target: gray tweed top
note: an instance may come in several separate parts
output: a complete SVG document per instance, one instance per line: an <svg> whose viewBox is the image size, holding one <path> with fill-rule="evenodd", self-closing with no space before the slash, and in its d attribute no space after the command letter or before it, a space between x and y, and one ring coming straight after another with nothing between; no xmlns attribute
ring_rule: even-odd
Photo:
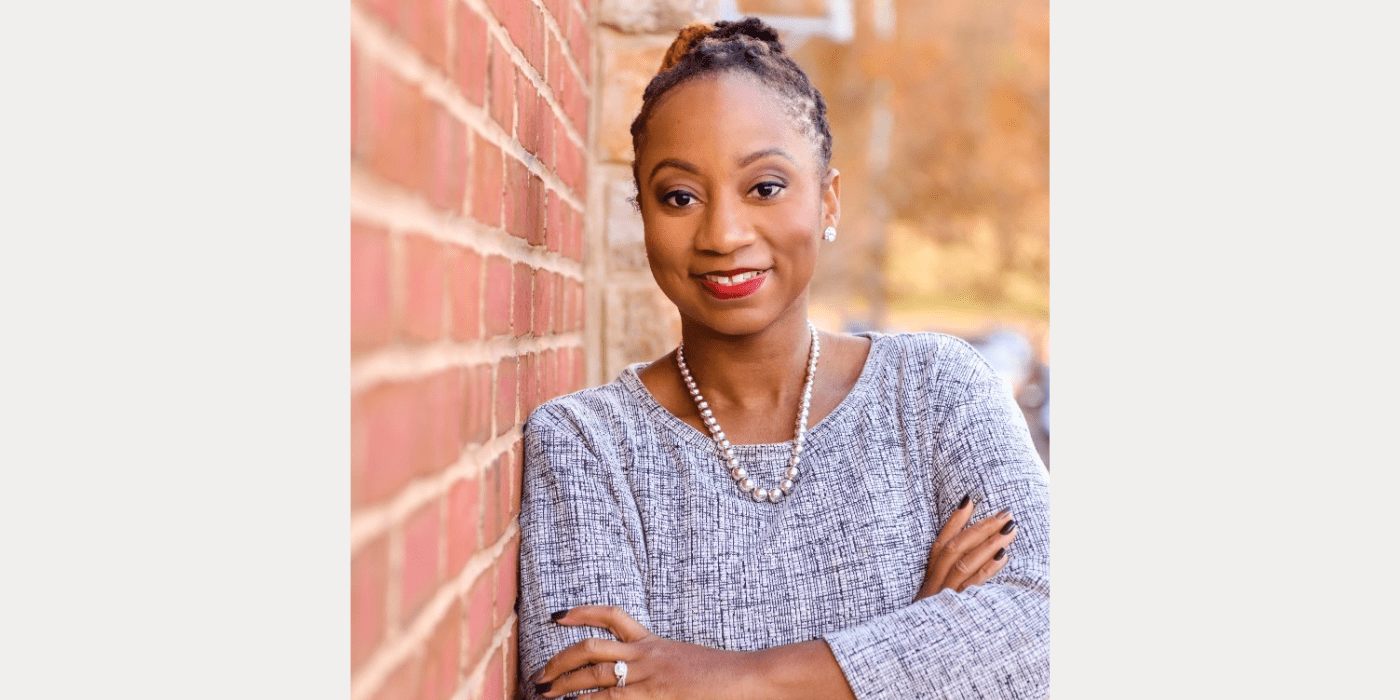
<svg viewBox="0 0 1400 700"><path fill-rule="evenodd" d="M736 488L710 439L657 404L630 366L612 383L552 400L534 411L526 424L521 516L519 647L521 678L528 678L559 650L588 636L609 636L600 628L555 626L549 613L582 604L618 605L658 636L717 648L752 650L824 638L858 698L1037 698L1049 695L1049 477L1034 449L1022 416L1004 383L976 351L958 338L930 333L887 335L868 333L873 345L857 383L835 410L806 433L801 477L791 495L777 504L754 501ZM982 586L912 602L923 579L930 546L948 515L968 492L976 499L975 520L1010 507L1019 531L1004 569ZM740 461L762 484L775 484L790 455L790 443L734 446ZM539 698L527 681L521 697Z"/></svg>

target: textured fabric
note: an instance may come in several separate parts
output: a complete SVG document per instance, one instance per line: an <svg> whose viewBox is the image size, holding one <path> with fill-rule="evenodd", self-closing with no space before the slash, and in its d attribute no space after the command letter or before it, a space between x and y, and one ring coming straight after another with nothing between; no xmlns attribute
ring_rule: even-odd
<svg viewBox="0 0 1400 700"><path fill-rule="evenodd" d="M806 433L801 476L792 494L777 504L755 502L736 488L709 438L659 405L629 366L615 382L552 400L535 411L526 424L521 526L519 645L521 675L527 679L558 651L589 636L609 636L600 628L555 626L548 614L580 604L619 605L656 635L726 650L755 650L824 637L858 698L1036 698L1049 694L1048 477L1005 382L965 342L933 333L890 335L869 333L872 344L866 364L854 388L833 412ZM1019 531L1004 569L984 585L959 593L946 591L914 603L933 539L953 509L968 492L977 500L974 520L1010 507ZM734 446L738 459L761 484L774 484L787 463L792 443ZM522 697L539 698L527 682Z"/></svg>

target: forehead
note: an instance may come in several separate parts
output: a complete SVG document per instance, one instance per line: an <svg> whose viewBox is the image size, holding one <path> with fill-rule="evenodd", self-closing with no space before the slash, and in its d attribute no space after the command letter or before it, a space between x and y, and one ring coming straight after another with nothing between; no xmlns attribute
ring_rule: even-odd
<svg viewBox="0 0 1400 700"><path fill-rule="evenodd" d="M637 154L639 165L644 166L665 158L681 158L697 162L716 159L732 161L764 148L780 146L798 158L814 159L814 149L789 113L784 95L764 84L757 78L741 72L729 72L687 81L669 91L651 115L641 153Z"/></svg>

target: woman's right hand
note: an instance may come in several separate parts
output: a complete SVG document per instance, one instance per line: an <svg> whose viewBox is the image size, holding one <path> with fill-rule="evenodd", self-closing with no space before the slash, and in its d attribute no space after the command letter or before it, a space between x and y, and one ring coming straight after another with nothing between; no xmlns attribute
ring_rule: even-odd
<svg viewBox="0 0 1400 700"><path fill-rule="evenodd" d="M924 580L916 597L916 601L933 595L944 589L952 589L959 592L987 581L1004 566L1008 558L1005 549L1016 536L1015 525L1008 510L1004 510L967 528L974 508L970 496L966 496L943 527L932 546Z"/></svg>

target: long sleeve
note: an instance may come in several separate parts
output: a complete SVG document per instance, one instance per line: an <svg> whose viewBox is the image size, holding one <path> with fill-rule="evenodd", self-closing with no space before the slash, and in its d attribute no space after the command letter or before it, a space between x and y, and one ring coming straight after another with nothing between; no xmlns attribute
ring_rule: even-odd
<svg viewBox="0 0 1400 700"><path fill-rule="evenodd" d="M959 399L931 436L929 449L940 503L955 503L967 492L980 499L973 520L984 518L1002 508L1010 508L1018 530L1007 565L989 582L960 593L947 590L860 624L823 635L858 698L1040 698L1049 694L1049 568L1048 475L1035 452L1023 417L1004 383L979 357ZM944 520L950 507L940 506Z"/></svg>
<svg viewBox="0 0 1400 700"><path fill-rule="evenodd" d="M530 418L525 430L521 512L519 646L521 678L527 679L563 648L589 637L607 635L596 628L555 625L549 613L579 605L618 605L644 626L649 625L642 569L645 557L638 520L624 514L635 507L622 470L604 468L585 434L570 419L543 408ZM521 691L523 697L539 698L527 681Z"/></svg>

